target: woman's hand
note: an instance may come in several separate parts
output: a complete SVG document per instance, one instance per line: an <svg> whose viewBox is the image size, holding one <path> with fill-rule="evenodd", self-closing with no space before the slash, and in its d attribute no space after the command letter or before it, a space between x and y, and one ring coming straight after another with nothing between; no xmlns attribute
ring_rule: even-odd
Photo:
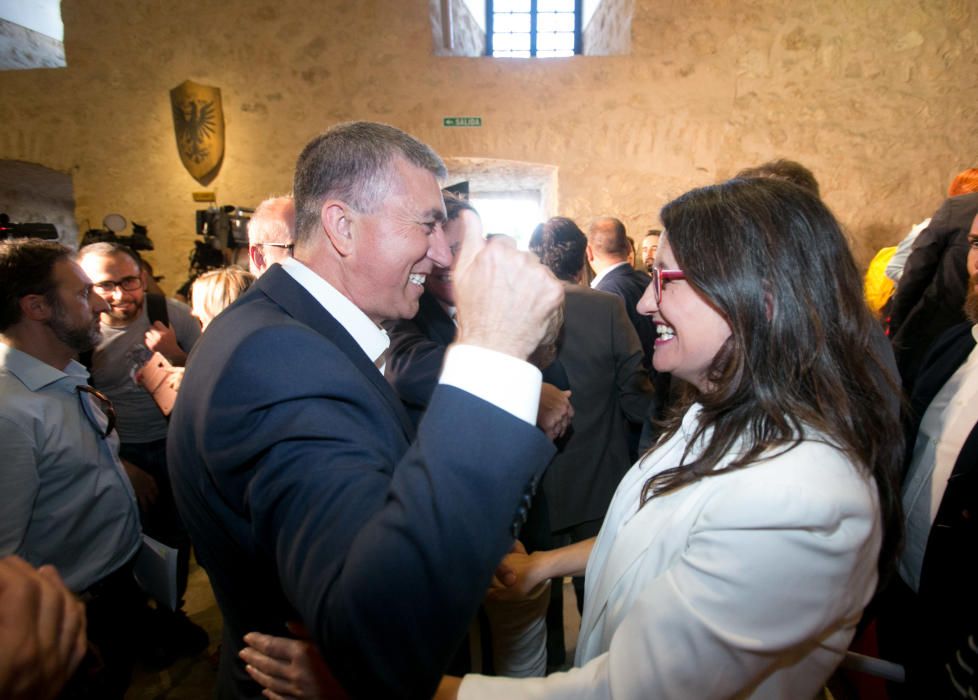
<svg viewBox="0 0 978 700"><path fill-rule="evenodd" d="M591 538L557 549L544 551L540 550L528 555L520 542L516 542L511 552L507 554L497 568L491 587L487 595L490 599L501 600L521 600L533 593L538 586L545 585L547 580L566 576L579 576L584 574L590 554L596 539Z"/></svg>
<svg viewBox="0 0 978 700"><path fill-rule="evenodd" d="M443 676L443 677L432 700L457 700L459 688L462 680L461 678L452 676Z"/></svg>
<svg viewBox="0 0 978 700"><path fill-rule="evenodd" d="M247 646L238 653L246 663L246 670L253 679L264 688L263 695L271 700L309 700L326 699L333 700L348 697L335 679L313 643L308 640L309 635L299 623L288 623L288 628L301 639L284 638L253 632L244 636Z"/></svg>
<svg viewBox="0 0 978 700"><path fill-rule="evenodd" d="M544 553L527 554L525 548L520 542L516 541L512 551L505 556L497 568L488 592L487 597L494 600L521 600L531 596L537 587L544 584L549 578L541 565Z"/></svg>

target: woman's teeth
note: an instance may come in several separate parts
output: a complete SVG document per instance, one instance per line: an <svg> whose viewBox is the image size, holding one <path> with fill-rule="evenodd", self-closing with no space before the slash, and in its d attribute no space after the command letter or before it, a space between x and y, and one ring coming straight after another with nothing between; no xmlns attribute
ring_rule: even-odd
<svg viewBox="0 0 978 700"><path fill-rule="evenodd" d="M409 275L409 282L420 286L424 286L423 285L426 279L426 275L419 273L413 273Z"/></svg>
<svg viewBox="0 0 978 700"><path fill-rule="evenodd" d="M673 328L664 324L658 323L656 325L656 331L659 339L663 340L667 340L671 339L675 337L675 332Z"/></svg>

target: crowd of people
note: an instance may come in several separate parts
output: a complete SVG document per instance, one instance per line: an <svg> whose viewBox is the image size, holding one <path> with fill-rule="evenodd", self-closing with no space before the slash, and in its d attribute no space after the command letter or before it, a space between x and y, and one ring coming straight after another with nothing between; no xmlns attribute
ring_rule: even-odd
<svg viewBox="0 0 978 700"><path fill-rule="evenodd" d="M207 573L223 618L217 691L220 697L593 698L816 698L839 666L858 631L875 630L881 655L906 669L891 697L974 697L977 650L969 577L955 564L975 534L978 360L978 194L952 195L915 238L887 314L874 315L843 229L823 202L815 175L795 161L773 161L682 195L661 209L661 224L635 243L615 216L595 216L585 231L565 216L538 225L525 252L503 237L487 239L473 204L439 189L446 167L430 147L388 125L357 121L336 126L309 142L298 158L291 194L262 202L249 224L249 272L233 266L199 276L188 306L150 291L140 256L119 244L97 243L75 252L50 241L0 242L0 583L0 697L122 698L137 661L163 666L208 648L208 635L181 610L191 550ZM141 561L157 542L169 546L177 563L173 600L148 600ZM572 577L582 623L573 661L564 659L564 577Z"/></svg>

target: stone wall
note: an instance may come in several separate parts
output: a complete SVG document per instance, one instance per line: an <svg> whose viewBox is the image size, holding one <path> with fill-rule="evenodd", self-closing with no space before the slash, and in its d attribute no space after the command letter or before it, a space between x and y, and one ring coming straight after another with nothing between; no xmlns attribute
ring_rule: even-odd
<svg viewBox="0 0 978 700"><path fill-rule="evenodd" d="M485 32L471 12L469 7L465 0L429 0L429 14L431 18L431 24L435 56L483 56L486 51L486 37ZM451 11L452 39L452 45L449 49L445 44L442 8L445 3L449 3Z"/></svg>
<svg viewBox="0 0 978 700"><path fill-rule="evenodd" d="M76 222L71 179L69 175L29 163L0 160L0 213L7 214L12 223L48 223L56 226L59 243L75 248L79 239L79 226ZM86 228L101 227L101 220L84 223Z"/></svg>
<svg viewBox="0 0 978 700"><path fill-rule="evenodd" d="M631 21L634 11L635 0L603 0L596 8L588 24L584 27L582 39L583 54L590 56L625 55L631 53Z"/></svg>
<svg viewBox="0 0 978 700"><path fill-rule="evenodd" d="M239 0L174 0L166 3L119 0L63 0L67 69L0 73L0 158L28 161L73 174L77 220L99 221L110 210L147 224L158 248L149 258L169 282L182 278L195 235L193 191L203 189L182 169L175 145L168 91L186 79L222 88L227 134L223 169L210 186L221 204L253 205L266 196L289 191L294 160L307 139L340 120L371 119L390 122L429 142L446 157L527 161L558 167L559 212L584 222L601 213L618 214L635 234L655 223L660 205L689 188L728 177L744 166L783 155L807 163L821 181L825 199L852 233L860 262L868 261L872 248L895 240L939 205L953 174L978 162L978 7L970 0L811 0L719 0L702 4L665 0L634 0L630 55L531 60L434 56L428 0ZM442 116L482 116L482 128L444 129Z"/></svg>

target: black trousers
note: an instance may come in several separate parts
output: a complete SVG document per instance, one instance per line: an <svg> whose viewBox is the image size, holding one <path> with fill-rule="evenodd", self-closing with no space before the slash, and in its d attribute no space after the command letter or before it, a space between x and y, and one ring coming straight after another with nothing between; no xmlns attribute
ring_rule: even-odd
<svg viewBox="0 0 978 700"><path fill-rule="evenodd" d="M140 508L140 518L143 532L161 542L178 550L177 577L178 601L182 600L186 590L189 573L189 563L191 544L189 536L176 508L166 462L166 439L144 443L121 443L120 448L120 457L130 462L148 473L156 482L158 490L157 499L149 509Z"/></svg>
<svg viewBox="0 0 978 700"><path fill-rule="evenodd" d="M551 598L547 613L547 639L548 665L551 669L558 668L566 664L563 606L563 579L556 578L551 580ZM552 536L552 548L564 546L594 537L599 531L603 520L599 519L586 522L554 532ZM583 615L585 576L576 576L572 580L577 600L578 612Z"/></svg>
<svg viewBox="0 0 978 700"><path fill-rule="evenodd" d="M60 697L72 700L123 699L130 684L141 637L145 632L151 613L145 597L132 575L132 560L80 594L80 598L85 605L87 621L88 654Z"/></svg>

